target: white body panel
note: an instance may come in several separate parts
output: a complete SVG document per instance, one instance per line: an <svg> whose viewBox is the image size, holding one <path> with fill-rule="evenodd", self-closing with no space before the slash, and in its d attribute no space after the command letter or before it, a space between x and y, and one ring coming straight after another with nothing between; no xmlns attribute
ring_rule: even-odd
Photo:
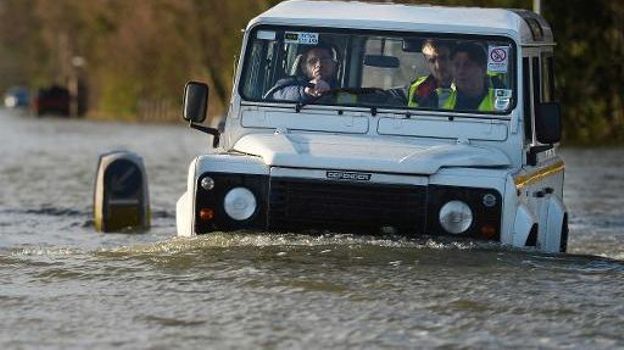
<svg viewBox="0 0 624 350"><path fill-rule="evenodd" d="M265 110L263 111L252 111L244 113L241 120L241 126L245 128L263 128L272 130L279 129L330 132L335 132L349 134L364 134L368 132L369 128L369 121L367 117L362 115L362 113L348 114L339 118L326 112L313 112L301 113Z"/></svg>
<svg viewBox="0 0 624 350"><path fill-rule="evenodd" d="M436 6L416 6L378 3L374 4L354 1L339 2L329 1L286 1L276 6L250 21L248 29L258 24L268 23L273 24L303 26L321 26L343 28L376 29L401 31L463 33L470 34L512 34L518 39L529 40L531 34L521 17L508 10L489 8L446 7ZM552 34L550 28L544 22L544 35L548 40L552 40Z"/></svg>
<svg viewBox="0 0 624 350"><path fill-rule="evenodd" d="M521 247L525 246L526 243L529 238L529 235L533 227L537 224L538 220L532 212L524 205L519 205L517 208L515 217L514 222L512 234L513 239L512 243L514 246Z"/></svg>
<svg viewBox="0 0 624 350"><path fill-rule="evenodd" d="M493 120L485 121L451 121L439 118L431 119L409 119L387 118L380 118L378 123L377 132L381 135L411 136L427 138L438 138L468 140L493 141L505 141L508 135L507 128L507 123Z"/></svg>
<svg viewBox="0 0 624 350"><path fill-rule="evenodd" d="M276 133L246 135L233 146L236 151L261 157L268 166L279 167L334 169L413 174L434 174L442 167L509 167L510 160L498 149L457 143L405 140L391 140L364 136L352 137L345 135L332 135L293 133Z"/></svg>

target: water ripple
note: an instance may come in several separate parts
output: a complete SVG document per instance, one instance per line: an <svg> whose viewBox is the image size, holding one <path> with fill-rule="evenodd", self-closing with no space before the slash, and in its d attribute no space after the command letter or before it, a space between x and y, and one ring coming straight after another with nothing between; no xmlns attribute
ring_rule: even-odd
<svg viewBox="0 0 624 350"><path fill-rule="evenodd" d="M9 208L0 210L0 214L23 214L36 215L59 216L65 216L69 217L76 216L83 216L92 215L92 211L85 211L72 208L65 208L59 207L46 206L39 208L30 208L32 209L24 208Z"/></svg>

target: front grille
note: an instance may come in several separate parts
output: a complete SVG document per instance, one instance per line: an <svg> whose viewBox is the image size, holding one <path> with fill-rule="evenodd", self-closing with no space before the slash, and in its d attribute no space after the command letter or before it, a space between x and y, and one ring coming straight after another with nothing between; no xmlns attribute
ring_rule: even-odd
<svg viewBox="0 0 624 350"><path fill-rule="evenodd" d="M323 228L332 229L368 229L377 230L381 227L390 226L409 233L423 233L425 225L426 211L426 187L422 186L374 184L368 183L334 182L328 181L275 178L270 181L269 214L269 227L277 229Z"/></svg>

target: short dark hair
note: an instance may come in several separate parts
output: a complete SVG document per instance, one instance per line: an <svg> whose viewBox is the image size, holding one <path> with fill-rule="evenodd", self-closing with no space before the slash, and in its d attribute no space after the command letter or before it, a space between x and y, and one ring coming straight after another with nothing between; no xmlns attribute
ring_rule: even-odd
<svg viewBox="0 0 624 350"><path fill-rule="evenodd" d="M306 47L302 54L303 54L304 60L310 52L311 50L316 49L322 49L327 50L335 61L339 61L339 58L338 51L333 45L324 43L319 43L319 44L312 46Z"/></svg>
<svg viewBox="0 0 624 350"><path fill-rule="evenodd" d="M478 64L484 68L487 64L487 56L484 48L480 45L475 43L469 42L463 42L454 47L451 57L454 58L457 53L462 52L466 53L470 59Z"/></svg>
<svg viewBox="0 0 624 350"><path fill-rule="evenodd" d="M429 39L425 39L422 44L421 48L421 52L426 55L425 51L429 51L429 49L431 49L440 52L438 51L442 48L446 48L451 52L452 52L454 47L452 43L453 42L451 42L447 40Z"/></svg>

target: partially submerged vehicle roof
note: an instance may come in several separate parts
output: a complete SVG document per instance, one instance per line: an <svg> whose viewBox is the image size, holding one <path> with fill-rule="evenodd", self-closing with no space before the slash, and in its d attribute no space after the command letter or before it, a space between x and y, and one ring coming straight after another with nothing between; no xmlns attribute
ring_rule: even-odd
<svg viewBox="0 0 624 350"><path fill-rule="evenodd" d="M460 7L449 7L384 3L368 3L356 1L291 0L283 2L261 14L251 21L248 28L260 24L361 29L401 31L412 32L424 32L496 35L505 35L513 37L523 45L552 44L553 38L549 24L540 16L530 11L492 8Z"/></svg>

